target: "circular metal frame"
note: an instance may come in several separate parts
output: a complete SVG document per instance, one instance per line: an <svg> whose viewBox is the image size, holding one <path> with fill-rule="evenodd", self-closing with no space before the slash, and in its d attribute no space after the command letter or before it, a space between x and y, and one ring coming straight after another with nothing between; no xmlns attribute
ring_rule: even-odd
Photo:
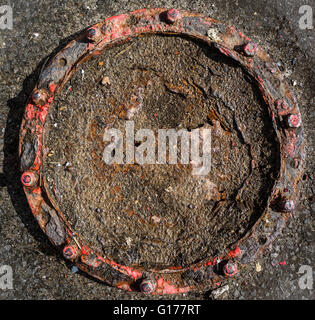
<svg viewBox="0 0 315 320"><path fill-rule="evenodd" d="M297 186L302 174L305 157L303 131L301 116L296 99L290 90L277 66L263 50L242 33L211 18L194 13L172 9L144 9L108 18L86 30L64 48L43 68L38 81L27 103L21 127L19 150L23 174L21 179L28 202L35 218L52 243L60 249L65 258L73 262L82 270L96 278L116 287L130 291L138 291L148 294L175 294L196 290L213 289L220 285L227 277L235 276L244 266L252 261L268 247L281 231L294 209L297 196ZM79 236L69 224L48 191L47 183L41 173L41 168L47 153L44 147L43 139L46 134L45 122L55 96L61 90L80 64L116 44L126 42L142 34L171 34L198 39L216 48L223 54L237 61L256 83L267 106L278 139L280 170L264 212L246 235L236 243L218 256L212 257L186 268L176 267L160 270L145 270L139 267L121 265L86 246Z"/></svg>

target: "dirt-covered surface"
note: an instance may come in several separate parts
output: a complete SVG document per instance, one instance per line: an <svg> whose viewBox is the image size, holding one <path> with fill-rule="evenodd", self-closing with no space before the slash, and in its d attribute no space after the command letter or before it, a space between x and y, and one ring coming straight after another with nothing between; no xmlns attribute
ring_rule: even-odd
<svg viewBox="0 0 315 320"><path fill-rule="evenodd" d="M71 183L75 186L64 202L66 209L82 207L81 216L85 215L93 225L103 226L99 232L110 236L107 241L94 237L82 223L83 218L72 222L84 232L89 241L127 263L167 263L185 264L200 259L214 248L236 239L259 214L277 166L274 160L273 134L263 105L250 83L239 68L217 57L215 52L208 52L198 44L171 37L149 37L140 39L133 47L127 44L93 60L91 64L82 67L56 103L51 119L51 137L61 137L60 142L53 139L48 142L52 152L47 159L47 176L57 180L61 191L66 190ZM298 287L299 269L302 265L314 266L314 139L314 31L300 30L298 24L299 1L201 1L92 1L14 1L14 30L0 30L0 99L2 107L0 111L1 134L0 139L1 154L0 225L0 263L12 266L14 274L14 290L0 290L0 299L147 299L148 297L126 293L103 285L79 273L64 261L41 233L30 213L19 182L17 151L19 127L26 97L32 89L43 63L68 37L105 17L144 7L176 7L203 13L233 25L259 43L278 63L299 100L307 137L307 160L297 210L284 232L259 260L229 282L229 290L218 299L314 299L314 291ZM212 172L201 181L192 178L187 169L165 166L140 168L136 166L120 166L109 184L104 184L104 170L101 157L105 120L111 114L116 114L115 126L122 126L132 102L139 108L139 99L144 106L133 118L136 128L194 128L204 124L215 127L212 148L235 145L237 152L228 153L225 163L213 151ZM204 194L203 186L214 182L222 204L215 219L205 210L217 201L212 194ZM232 203L235 193L246 179L253 182L242 191L243 207L226 211L227 205ZM209 299L209 293L202 292L168 297L172 299ZM222 243L214 243L223 227L226 237ZM222 172L231 174L228 179L219 182L218 177ZM63 142L72 140L74 145L66 151ZM99 193L98 199L90 204L91 194ZM110 84L100 85L103 76L108 77ZM77 212L68 210L69 219L74 218ZM250 124L246 130L240 125L241 121ZM77 194L81 195L79 204L75 202ZM178 67L169 70L169 62ZM259 164L251 168L253 158ZM233 169L233 163L245 165ZM156 254L163 249L166 254ZM122 96L121 88L127 88ZM218 219L221 213L225 219ZM175 220L177 228L172 229Z"/></svg>
<svg viewBox="0 0 315 320"><path fill-rule="evenodd" d="M80 69L56 101L48 120L45 147L48 154L44 163L43 172L51 193L75 230L88 245L124 264L139 264L146 267L167 266L185 266L222 253L243 235L263 211L266 199L276 176L276 144L272 126L266 108L255 89L253 81L247 77L239 66L206 45L177 37L151 36L138 39L117 48L109 50ZM107 129L119 129L123 138L120 143L126 155L126 121L133 121L134 133L142 129L148 129L157 134L160 129L186 129L189 135L195 128L212 130L212 148L202 156L211 156L211 167L206 175L193 175L192 166L181 162L179 147L177 164L138 164L106 164L103 158L104 148L110 143L102 140ZM158 162L157 150L162 147L157 140L153 161Z"/></svg>

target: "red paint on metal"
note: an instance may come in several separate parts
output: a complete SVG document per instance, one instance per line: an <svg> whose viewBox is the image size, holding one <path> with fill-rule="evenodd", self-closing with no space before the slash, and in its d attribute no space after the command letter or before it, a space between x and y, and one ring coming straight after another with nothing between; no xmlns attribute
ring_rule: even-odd
<svg viewBox="0 0 315 320"><path fill-rule="evenodd" d="M236 264L229 262L224 266L224 273L227 277L231 277L235 275L238 272Z"/></svg>
<svg viewBox="0 0 315 320"><path fill-rule="evenodd" d="M275 103L275 105L279 115L282 116L283 116L289 113L290 112L290 108L288 104L285 100L281 99L277 99Z"/></svg>
<svg viewBox="0 0 315 320"><path fill-rule="evenodd" d="M235 249L230 251L228 254L229 257L232 258L238 257L241 256L242 253L239 247L237 245Z"/></svg>
<svg viewBox="0 0 315 320"><path fill-rule="evenodd" d="M288 121L289 126L293 128L297 128L301 126L301 118L300 114L293 114L289 116Z"/></svg>
<svg viewBox="0 0 315 320"><path fill-rule="evenodd" d="M64 257L71 260L76 258L78 255L78 248L77 250L76 246L70 245L68 245L64 247L63 252Z"/></svg>
<svg viewBox="0 0 315 320"><path fill-rule="evenodd" d="M127 274L131 277L136 280L141 278L143 273L142 272L131 267L123 266L113 261L108 259L104 259L104 261L116 269L120 270Z"/></svg>
<svg viewBox="0 0 315 320"><path fill-rule="evenodd" d="M21 181L22 182L24 186L29 187L35 187L38 181L38 177L37 174L31 171L27 171L22 174Z"/></svg>
<svg viewBox="0 0 315 320"><path fill-rule="evenodd" d="M159 278L157 281L157 287L153 293L154 294L179 294L187 292L191 290L191 288L187 286L188 287L177 287L164 280L163 278Z"/></svg>
<svg viewBox="0 0 315 320"><path fill-rule="evenodd" d="M175 9L169 9L166 14L167 21L170 23L174 23L180 20L181 18L181 14L179 10Z"/></svg>
<svg viewBox="0 0 315 320"><path fill-rule="evenodd" d="M35 116L36 114L35 107L34 105L29 103L30 104L27 104L25 112L25 117L30 120L32 120Z"/></svg>
<svg viewBox="0 0 315 320"><path fill-rule="evenodd" d="M219 48L220 52L227 56L231 56L231 53L228 49L224 48Z"/></svg>
<svg viewBox="0 0 315 320"><path fill-rule="evenodd" d="M52 93L54 93L56 91L57 85L55 83L51 82L48 87L49 87L49 91Z"/></svg>

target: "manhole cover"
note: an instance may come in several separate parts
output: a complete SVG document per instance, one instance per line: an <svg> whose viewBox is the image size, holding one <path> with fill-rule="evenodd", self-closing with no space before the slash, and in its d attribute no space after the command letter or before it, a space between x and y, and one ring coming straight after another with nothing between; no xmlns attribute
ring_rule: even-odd
<svg viewBox="0 0 315 320"><path fill-rule="evenodd" d="M156 294L176 293L213 288L225 278L236 274L243 266L252 261L276 238L294 209L297 183L301 175L304 153L301 117L295 98L284 82L278 68L258 46L241 33L212 19L195 14L176 10L153 9L138 11L110 18L90 28L60 51L43 69L36 87L27 105L22 125L20 144L22 183L32 211L38 222L51 241L62 250L65 257L77 264L79 268L111 285L128 290ZM191 158L181 161L186 140L192 144L194 140L203 140L204 152L211 160L211 167L198 167ZM164 159L159 157L159 145L162 134L175 135L175 162L172 158L171 138L163 140L166 150ZM210 132L211 143L206 144L204 132ZM107 138L113 129L122 134ZM106 154L114 159L111 164L105 161ZM92 57L88 64L82 63Z"/></svg>

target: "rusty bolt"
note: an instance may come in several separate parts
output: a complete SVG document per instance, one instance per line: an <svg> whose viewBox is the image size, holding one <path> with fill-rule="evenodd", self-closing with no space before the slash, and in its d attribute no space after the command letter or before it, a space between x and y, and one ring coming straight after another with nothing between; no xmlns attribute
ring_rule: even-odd
<svg viewBox="0 0 315 320"><path fill-rule="evenodd" d="M46 90L35 90L32 95L32 99L35 104L41 106L46 104L47 103L47 99L48 97L46 92L44 91Z"/></svg>
<svg viewBox="0 0 315 320"><path fill-rule="evenodd" d="M302 123L300 114L293 114L289 115L287 119L287 123L290 128L297 128L301 126L301 122Z"/></svg>
<svg viewBox="0 0 315 320"><path fill-rule="evenodd" d="M155 291L156 287L156 282L157 281L153 280L146 279L145 281L144 279L140 285L140 289L142 293L146 293L149 294Z"/></svg>
<svg viewBox="0 0 315 320"><path fill-rule="evenodd" d="M236 264L231 262L227 262L224 266L223 271L225 275L225 276L230 277L234 276L237 272L237 266Z"/></svg>
<svg viewBox="0 0 315 320"><path fill-rule="evenodd" d="M180 11L176 9L169 9L166 13L166 19L168 23L173 24L180 20L181 20L182 17Z"/></svg>
<svg viewBox="0 0 315 320"><path fill-rule="evenodd" d="M285 111L289 109L288 103L285 100L279 99L278 98L275 102L276 109L279 111Z"/></svg>
<svg viewBox="0 0 315 320"><path fill-rule="evenodd" d="M258 50L258 49L257 45L253 42L249 42L244 45L243 50L246 56L252 57L255 56Z"/></svg>
<svg viewBox="0 0 315 320"><path fill-rule="evenodd" d="M67 245L69 246L65 246L63 250L63 254L65 258L70 260L75 259L78 255L78 251L76 247L77 246Z"/></svg>
<svg viewBox="0 0 315 320"><path fill-rule="evenodd" d="M101 36L101 31L97 28L93 27L87 30L87 35L86 35L88 40L92 42L95 42L99 40Z"/></svg>
<svg viewBox="0 0 315 320"><path fill-rule="evenodd" d="M38 181L38 175L35 173L31 171L27 171L22 174L21 181L24 186L29 187L35 187L37 185Z"/></svg>

